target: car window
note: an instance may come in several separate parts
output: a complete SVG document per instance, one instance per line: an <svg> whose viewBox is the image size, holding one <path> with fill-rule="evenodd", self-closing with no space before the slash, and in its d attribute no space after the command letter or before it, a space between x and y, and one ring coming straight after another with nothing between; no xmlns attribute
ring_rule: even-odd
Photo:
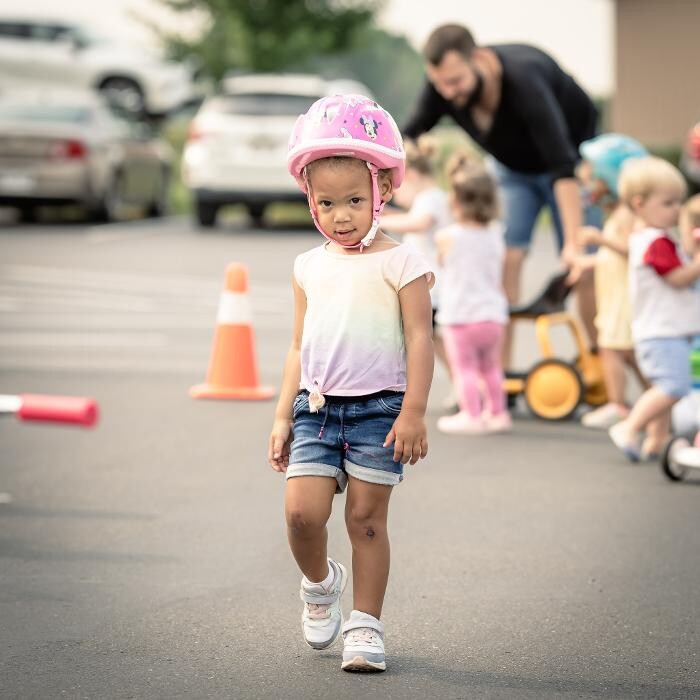
<svg viewBox="0 0 700 700"><path fill-rule="evenodd" d="M212 99L205 107L206 111L211 111L235 115L264 116L297 116L307 110L313 102L318 99L321 95L308 95L269 93L252 93L220 96Z"/></svg>
<svg viewBox="0 0 700 700"><path fill-rule="evenodd" d="M89 108L80 106L44 105L40 104L22 105L0 104L0 120L11 121L50 122L56 122L80 124L85 124L91 121L92 113Z"/></svg>
<svg viewBox="0 0 700 700"><path fill-rule="evenodd" d="M28 39L30 36L30 25L24 23L0 22L0 37L19 39Z"/></svg>
<svg viewBox="0 0 700 700"><path fill-rule="evenodd" d="M65 39L69 39L71 35L69 28L65 26L41 24L36 24L31 26L31 37L33 40L44 41L54 41L59 38Z"/></svg>

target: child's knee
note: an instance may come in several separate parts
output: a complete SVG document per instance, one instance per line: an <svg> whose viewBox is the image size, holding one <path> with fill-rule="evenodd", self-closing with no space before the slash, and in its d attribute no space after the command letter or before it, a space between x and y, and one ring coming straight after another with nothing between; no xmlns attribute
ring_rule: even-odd
<svg viewBox="0 0 700 700"><path fill-rule="evenodd" d="M348 535L353 543L370 543L381 537L386 536L386 519L381 515L368 508L360 505L347 509L345 518Z"/></svg>
<svg viewBox="0 0 700 700"><path fill-rule="evenodd" d="M325 513L321 513L313 509L308 509L301 506L292 506L287 508L285 513L287 525L292 534L298 536L309 536L317 533L321 530L325 528L329 515Z"/></svg>

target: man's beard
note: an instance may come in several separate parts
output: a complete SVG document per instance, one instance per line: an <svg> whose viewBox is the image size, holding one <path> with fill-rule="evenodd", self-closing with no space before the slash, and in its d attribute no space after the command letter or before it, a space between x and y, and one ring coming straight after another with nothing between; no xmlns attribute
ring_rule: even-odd
<svg viewBox="0 0 700 700"><path fill-rule="evenodd" d="M476 84L468 96L464 96L460 95L458 100L453 100L454 104L461 109L470 110L478 104L483 94L484 85L484 81L483 77L479 71L475 69Z"/></svg>

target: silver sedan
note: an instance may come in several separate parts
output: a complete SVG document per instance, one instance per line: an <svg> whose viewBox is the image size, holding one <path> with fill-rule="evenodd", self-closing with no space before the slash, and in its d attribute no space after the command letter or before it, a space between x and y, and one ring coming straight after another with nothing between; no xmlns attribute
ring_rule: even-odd
<svg viewBox="0 0 700 700"><path fill-rule="evenodd" d="M45 91L41 93L7 93L0 95L0 206L17 207L25 220L32 220L39 205L77 204L85 207L92 219L115 220L138 213L149 217L164 214L174 156L171 148L155 136L147 125L127 121L116 114L100 99L88 93Z"/></svg>

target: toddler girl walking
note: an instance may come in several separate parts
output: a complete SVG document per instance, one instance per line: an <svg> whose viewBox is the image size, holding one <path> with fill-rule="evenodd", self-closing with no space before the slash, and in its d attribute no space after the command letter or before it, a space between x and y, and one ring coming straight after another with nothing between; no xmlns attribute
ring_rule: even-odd
<svg viewBox="0 0 700 700"><path fill-rule="evenodd" d="M371 99L358 95L323 97L299 118L291 136L287 165L308 198L312 219L326 242L296 258L292 283L295 303L294 331L269 442L268 460L275 471L286 472L285 509L289 545L301 571L302 629L305 641L314 649L326 649L342 634L344 647L341 668L347 671L385 671L384 627L380 619L389 572L388 507L392 490L403 478L404 464L413 464L427 455L428 445L424 418L433 369L430 288L433 276L427 261L410 247L396 242L378 229L380 211L404 178L405 160L402 139L391 116ZM346 489L345 521L352 547L353 611L344 624L340 601L348 576L344 565L327 556L327 524L335 494Z"/></svg>
<svg viewBox="0 0 700 700"><path fill-rule="evenodd" d="M511 429L511 419L506 407L501 360L504 330L508 320L508 305L503 286L503 269L505 250L502 228L495 221L498 214L496 184L484 168L466 159L460 167L452 167L450 176L451 200L455 224L440 231L436 235L441 281L440 305L436 321L443 327L445 346L459 394L459 413L439 418L437 426L442 432L473 434L505 431ZM485 402L481 392L482 384L485 390Z"/></svg>

